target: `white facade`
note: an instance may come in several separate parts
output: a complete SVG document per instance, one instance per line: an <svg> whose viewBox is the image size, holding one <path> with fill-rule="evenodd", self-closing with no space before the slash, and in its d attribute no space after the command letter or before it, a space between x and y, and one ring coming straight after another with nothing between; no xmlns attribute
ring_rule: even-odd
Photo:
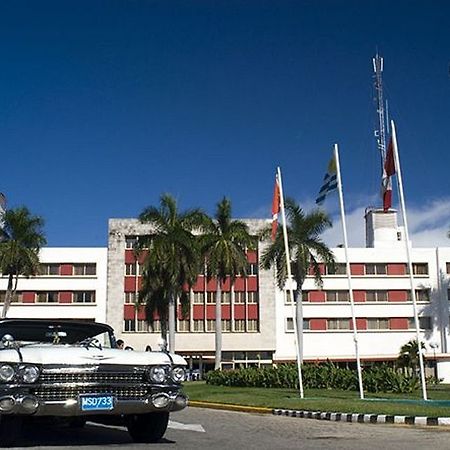
<svg viewBox="0 0 450 450"><path fill-rule="evenodd" d="M16 318L49 318L95 320L101 322L106 322L106 286L107 248L43 248L40 253L40 262L43 267L48 267L48 273L29 278L19 277L17 288L17 295L8 312L7 317ZM7 277L3 276L0 280L0 291L4 296L7 286Z"/></svg>

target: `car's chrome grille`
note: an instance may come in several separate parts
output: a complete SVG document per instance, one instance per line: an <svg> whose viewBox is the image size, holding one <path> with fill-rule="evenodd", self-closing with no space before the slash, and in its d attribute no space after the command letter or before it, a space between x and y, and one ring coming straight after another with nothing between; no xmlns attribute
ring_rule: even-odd
<svg viewBox="0 0 450 450"><path fill-rule="evenodd" d="M144 376L145 368L140 367L107 366L98 365L100 366L86 366L76 367L58 366L44 367L39 378L39 385L35 388L34 393L38 398L44 401L64 401L70 399L77 399L80 394L95 394L108 393L113 395L120 400L133 400L144 399L149 395L150 387Z"/></svg>
<svg viewBox="0 0 450 450"><path fill-rule="evenodd" d="M77 400L78 396L82 394L97 394L106 393L114 395L119 400L137 400L146 398L149 394L149 390L146 386L126 387L92 386L67 386L69 387L57 388L46 388L41 387L36 389L34 393L38 398L44 401L64 401L69 399L73 399Z"/></svg>

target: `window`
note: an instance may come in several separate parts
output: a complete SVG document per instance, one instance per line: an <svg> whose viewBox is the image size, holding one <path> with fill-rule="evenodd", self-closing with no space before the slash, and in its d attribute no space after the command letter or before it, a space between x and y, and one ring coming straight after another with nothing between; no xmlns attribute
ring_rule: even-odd
<svg viewBox="0 0 450 450"><path fill-rule="evenodd" d="M387 273L387 265L383 263L377 263L373 264L365 264L365 271L366 275L386 275Z"/></svg>
<svg viewBox="0 0 450 450"><path fill-rule="evenodd" d="M450 301L450 289L448 289L447 293L448 301Z"/></svg>
<svg viewBox="0 0 450 450"><path fill-rule="evenodd" d="M231 301L231 292L222 292L221 295L221 304L229 304Z"/></svg>
<svg viewBox="0 0 450 450"><path fill-rule="evenodd" d="M418 289L420 290L415 290L416 300L416 301L421 302L429 302L430 300L430 290L428 289ZM411 291L408 291L408 301L412 301L411 296Z"/></svg>
<svg viewBox="0 0 450 450"><path fill-rule="evenodd" d="M221 321L222 331L225 332L230 332L231 330L231 320L226 319L222 319Z"/></svg>
<svg viewBox="0 0 450 450"><path fill-rule="evenodd" d="M234 328L236 332L245 332L245 320L241 319L236 319L234 322Z"/></svg>
<svg viewBox="0 0 450 450"><path fill-rule="evenodd" d="M325 270L325 274L328 275L346 275L346 264L344 263L335 263L334 267L331 265L326 266Z"/></svg>
<svg viewBox="0 0 450 450"><path fill-rule="evenodd" d="M248 292L248 303L254 304L258 303L259 297L259 296L258 292Z"/></svg>
<svg viewBox="0 0 450 450"><path fill-rule="evenodd" d="M22 303L23 301L23 293L19 291L17 291L12 295L11 302L14 303ZM6 294L6 291L0 291L0 303L4 303Z"/></svg>
<svg viewBox="0 0 450 450"><path fill-rule="evenodd" d="M216 292L207 292L206 302L209 304L215 304L216 302Z"/></svg>
<svg viewBox="0 0 450 450"><path fill-rule="evenodd" d="M190 331L189 320L178 320L178 327L177 331L180 332L188 332Z"/></svg>
<svg viewBox="0 0 450 450"><path fill-rule="evenodd" d="M387 302L388 300L388 295L387 291L379 290L381 291L377 291L373 290L375 291L366 291L366 302Z"/></svg>
<svg viewBox="0 0 450 450"><path fill-rule="evenodd" d="M193 322L193 331L196 332L204 332L204 321L202 320L198 320L194 319Z"/></svg>
<svg viewBox="0 0 450 450"><path fill-rule="evenodd" d="M336 319L327 319L327 329L330 330L349 330L350 328L350 320L346 318L340 318Z"/></svg>
<svg viewBox="0 0 450 450"><path fill-rule="evenodd" d="M293 332L294 330L294 326L293 319L289 317L286 320L285 328L287 332ZM303 330L310 330L310 324L309 319L303 319Z"/></svg>
<svg viewBox="0 0 450 450"><path fill-rule="evenodd" d="M141 332L148 332L149 328L149 327L148 323L144 320L138 320L136 321L137 329L136 331Z"/></svg>
<svg viewBox="0 0 450 450"><path fill-rule="evenodd" d="M95 303L95 291L76 291L78 292L73 292L73 302L76 303Z"/></svg>
<svg viewBox="0 0 450 450"><path fill-rule="evenodd" d="M47 264L40 264L39 273L44 276L55 276L59 275L59 271L60 265L55 263L49 263Z"/></svg>
<svg viewBox="0 0 450 450"><path fill-rule="evenodd" d="M135 276L137 272L137 265L136 263L133 263L129 264L125 264L125 275L130 276Z"/></svg>
<svg viewBox="0 0 450 450"><path fill-rule="evenodd" d="M367 329L372 330L388 330L389 328L389 319L387 318L368 318L367 321Z"/></svg>
<svg viewBox="0 0 450 450"><path fill-rule="evenodd" d="M124 295L124 302L127 304L133 304L137 303L138 299L138 294L135 292L126 292Z"/></svg>
<svg viewBox="0 0 450 450"><path fill-rule="evenodd" d="M449 274L450 274L450 262L447 262L446 265L446 273Z"/></svg>
<svg viewBox="0 0 450 450"><path fill-rule="evenodd" d="M350 301L349 296L349 291L340 290L338 291L326 291L326 302L348 302Z"/></svg>
<svg viewBox="0 0 450 450"><path fill-rule="evenodd" d="M96 275L96 264L94 263L77 263L73 265L73 271L74 275L82 276L84 275L88 276L92 275Z"/></svg>
<svg viewBox="0 0 450 450"><path fill-rule="evenodd" d="M428 264L426 263L414 263L412 264L413 268L413 274L416 275L428 275Z"/></svg>
<svg viewBox="0 0 450 450"><path fill-rule="evenodd" d="M133 249L135 246L138 240L136 236L126 236L125 239L125 245L126 249Z"/></svg>
<svg viewBox="0 0 450 450"><path fill-rule="evenodd" d="M136 331L136 322L135 320L125 319L124 322L124 331L128 332L132 332Z"/></svg>
<svg viewBox="0 0 450 450"><path fill-rule="evenodd" d="M422 330L431 330L432 328L432 322L431 317L427 316L423 316L418 318L419 320L419 329ZM415 322L414 318L408 318L408 328L411 329L415 329Z"/></svg>
<svg viewBox="0 0 450 450"><path fill-rule="evenodd" d="M237 304L241 304L245 303L245 292L244 292L239 291L234 293L234 303Z"/></svg>
<svg viewBox="0 0 450 450"><path fill-rule="evenodd" d="M204 292L193 292L193 304L204 304L205 295Z"/></svg>
<svg viewBox="0 0 450 450"><path fill-rule="evenodd" d="M253 263L249 264L248 263L247 270L247 275L249 276L258 275L258 265Z"/></svg>
<svg viewBox="0 0 450 450"><path fill-rule="evenodd" d="M214 332L215 330L215 320L213 319L210 319L206 320L206 331L209 332Z"/></svg>
<svg viewBox="0 0 450 450"><path fill-rule="evenodd" d="M153 323L149 323L149 330L150 330L155 333L160 333L161 331L161 321L159 320L154 320Z"/></svg>
<svg viewBox="0 0 450 450"><path fill-rule="evenodd" d="M258 320L254 319L249 319L248 321L248 325L247 330L250 332L258 332Z"/></svg>
<svg viewBox="0 0 450 450"><path fill-rule="evenodd" d="M37 298L37 302L42 303L57 303L59 299L59 292L55 292L51 291L53 292L38 292Z"/></svg>

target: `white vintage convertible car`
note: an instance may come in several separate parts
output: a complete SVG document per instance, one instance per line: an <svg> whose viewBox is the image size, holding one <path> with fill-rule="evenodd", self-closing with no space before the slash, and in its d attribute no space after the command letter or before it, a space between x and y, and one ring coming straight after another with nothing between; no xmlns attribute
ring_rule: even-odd
<svg viewBox="0 0 450 450"><path fill-rule="evenodd" d="M132 439L136 442L156 442L163 436L167 427L170 412L181 410L187 406L187 398L180 388L185 378L186 361L180 356L164 352L148 352L126 351L118 349L112 328L105 324L81 321L42 319L1 319L0 324L0 445L11 445L17 437L23 419L44 416L61 418L74 427L83 426L86 420L104 423L121 424L126 426Z"/></svg>

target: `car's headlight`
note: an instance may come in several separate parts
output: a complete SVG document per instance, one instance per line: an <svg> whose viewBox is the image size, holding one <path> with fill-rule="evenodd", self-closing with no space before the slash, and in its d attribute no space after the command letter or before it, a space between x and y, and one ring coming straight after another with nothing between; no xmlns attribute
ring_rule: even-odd
<svg viewBox="0 0 450 450"><path fill-rule="evenodd" d="M0 381L3 382L7 382L11 381L14 377L15 375L15 371L13 367L11 365L7 364L2 364L0 367Z"/></svg>
<svg viewBox="0 0 450 450"><path fill-rule="evenodd" d="M27 366L25 366L20 370L20 374L22 378L25 383L32 383L36 382L39 377L40 373L39 368L35 366L31 365Z"/></svg>
<svg viewBox="0 0 450 450"><path fill-rule="evenodd" d="M186 373L184 368L182 367L176 367L171 370L171 374L170 375L172 380L177 383L181 383L181 382L185 381Z"/></svg>
<svg viewBox="0 0 450 450"><path fill-rule="evenodd" d="M152 382L157 383L162 383L166 381L167 375L165 367L159 366L153 366L155 367L151 367L148 373L149 378Z"/></svg>

